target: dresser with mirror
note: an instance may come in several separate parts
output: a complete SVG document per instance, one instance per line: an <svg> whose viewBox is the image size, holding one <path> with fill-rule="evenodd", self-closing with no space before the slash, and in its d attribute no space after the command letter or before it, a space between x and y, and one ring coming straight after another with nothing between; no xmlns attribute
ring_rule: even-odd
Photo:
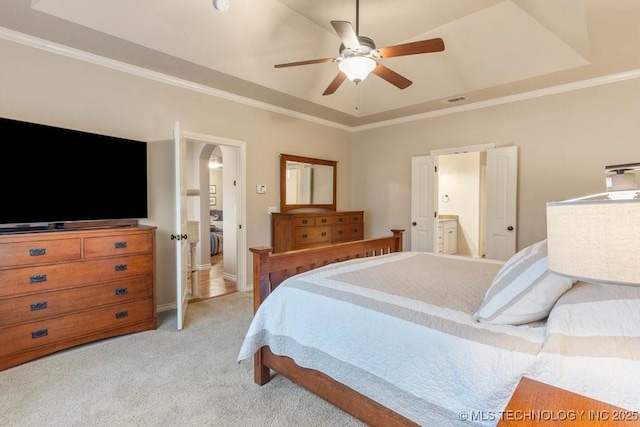
<svg viewBox="0 0 640 427"><path fill-rule="evenodd" d="M337 161L284 154L280 155L280 212L272 214L272 245L275 253L279 252L363 239L364 235L364 211L336 211Z"/></svg>

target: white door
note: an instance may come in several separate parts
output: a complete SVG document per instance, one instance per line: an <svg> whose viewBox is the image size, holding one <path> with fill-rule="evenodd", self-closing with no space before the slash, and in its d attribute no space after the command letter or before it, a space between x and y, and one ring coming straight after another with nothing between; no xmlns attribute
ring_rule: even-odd
<svg viewBox="0 0 640 427"><path fill-rule="evenodd" d="M181 330L183 327L188 305L187 266L188 246L187 237L187 212L186 189L186 141L181 131L179 122L175 122L174 131L175 171L175 232L171 237L176 243L176 285L177 329Z"/></svg>
<svg viewBox="0 0 640 427"><path fill-rule="evenodd" d="M517 192L517 146L508 146L487 150L486 212L486 257L492 259L507 260L516 252L516 224Z"/></svg>
<svg viewBox="0 0 640 427"><path fill-rule="evenodd" d="M437 174L438 156L421 156L412 158L411 211L411 251L428 252L436 252L436 244L435 228L437 212L437 206L436 202L437 198L438 178Z"/></svg>

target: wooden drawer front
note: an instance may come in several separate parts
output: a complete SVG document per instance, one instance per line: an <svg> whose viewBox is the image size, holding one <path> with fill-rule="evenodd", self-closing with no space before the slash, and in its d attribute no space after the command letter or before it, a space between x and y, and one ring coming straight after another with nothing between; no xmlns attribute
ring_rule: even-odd
<svg viewBox="0 0 640 427"><path fill-rule="evenodd" d="M335 223L339 225L348 224L350 223L352 219L351 216L347 215L340 215L335 217Z"/></svg>
<svg viewBox="0 0 640 427"><path fill-rule="evenodd" d="M348 224L350 225L336 226L334 229L334 241L338 242L342 241L355 240L359 240L363 239L363 229L362 225L356 224Z"/></svg>
<svg viewBox="0 0 640 427"><path fill-rule="evenodd" d="M124 255L138 253L150 253L152 250L153 239L151 234L128 234L120 236L93 237L84 239L84 254L85 258L89 258Z"/></svg>
<svg viewBox="0 0 640 427"><path fill-rule="evenodd" d="M0 244L0 267L28 265L65 261L72 261L81 259L81 240L78 238L70 239L35 241Z"/></svg>
<svg viewBox="0 0 640 427"><path fill-rule="evenodd" d="M331 227L300 227L295 230L295 242L297 247L301 247L311 245L321 244L323 243L330 244L332 240L332 236Z"/></svg>
<svg viewBox="0 0 640 427"><path fill-rule="evenodd" d="M59 264L17 268L10 270L0 270L0 297L38 292L45 292L70 287L117 280L140 276L152 276L152 254L76 262L68 264Z"/></svg>
<svg viewBox="0 0 640 427"><path fill-rule="evenodd" d="M314 226L316 223L316 218L313 216L309 216L307 217L296 217L294 220L295 227L299 227Z"/></svg>
<svg viewBox="0 0 640 427"><path fill-rule="evenodd" d="M48 292L25 296L0 300L0 326L37 320L45 318L111 304L115 304L152 296L152 276L136 278L103 284L53 292Z"/></svg>
<svg viewBox="0 0 640 427"><path fill-rule="evenodd" d="M349 222L353 224L355 223L358 224L362 224L363 222L363 214L361 213L356 213L349 215Z"/></svg>
<svg viewBox="0 0 640 427"><path fill-rule="evenodd" d="M321 226L332 225L337 223L337 218L334 214L333 216L317 216L315 219L315 225L317 226Z"/></svg>
<svg viewBox="0 0 640 427"><path fill-rule="evenodd" d="M0 330L0 342L8 344L0 346L0 357L37 347L67 340L105 330L114 329L147 320L153 316L153 298L145 300L136 301L84 312L29 323Z"/></svg>

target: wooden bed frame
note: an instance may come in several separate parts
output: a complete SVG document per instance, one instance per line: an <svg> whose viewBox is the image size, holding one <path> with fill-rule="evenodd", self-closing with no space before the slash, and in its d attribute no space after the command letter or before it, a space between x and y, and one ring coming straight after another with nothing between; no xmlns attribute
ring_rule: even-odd
<svg viewBox="0 0 640 427"><path fill-rule="evenodd" d="M254 313L271 292L284 280L291 276L329 264L350 259L377 256L395 252L401 252L403 246L402 237L404 230L392 230L393 236L363 240L273 254L271 247L254 247L249 249L253 254ZM272 370L282 375L371 426L417 426L417 424L322 373L318 371L300 367L290 357L274 355L266 345L254 355L254 379L257 384L263 385L270 381Z"/></svg>

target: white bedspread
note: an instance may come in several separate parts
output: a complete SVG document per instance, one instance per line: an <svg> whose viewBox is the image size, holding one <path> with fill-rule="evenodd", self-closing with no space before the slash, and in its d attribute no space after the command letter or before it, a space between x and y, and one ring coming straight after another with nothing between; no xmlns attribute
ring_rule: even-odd
<svg viewBox="0 0 640 427"><path fill-rule="evenodd" d="M275 354L291 356L298 365L319 370L421 425L495 425L491 414L503 410L521 376L532 374L537 355L545 339L546 329L544 323L516 326L478 324L472 317L502 262L420 253L405 252L335 264L295 276L282 283L266 300L257 312L238 356L239 361L249 358L262 346L267 344ZM473 422L462 419L472 412L477 419Z"/></svg>

